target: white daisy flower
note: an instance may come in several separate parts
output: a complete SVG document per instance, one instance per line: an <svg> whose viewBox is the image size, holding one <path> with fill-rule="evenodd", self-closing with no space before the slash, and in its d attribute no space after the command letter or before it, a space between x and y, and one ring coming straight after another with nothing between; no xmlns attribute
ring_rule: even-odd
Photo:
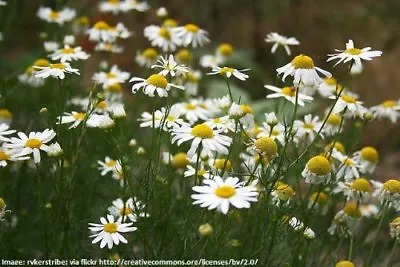
<svg viewBox="0 0 400 267"><path fill-rule="evenodd" d="M173 77L175 77L175 75L180 76L182 75L185 76L185 74L189 72L189 68L183 65L179 65L174 59L174 57L171 53L168 58L166 57L161 56L156 65L152 65L151 68L158 68L162 69L158 74L165 76L168 76L168 74Z"/></svg>
<svg viewBox="0 0 400 267"><path fill-rule="evenodd" d="M138 90L142 89L144 94L148 95L150 97L155 97L155 92L160 97L167 97L168 95L168 91L173 87L183 90L185 89L181 86L175 85L171 83L168 83L168 80L163 76L159 74L152 74L154 75L150 75L147 79L136 77L131 78L130 81L134 83L132 87L132 94L136 94Z"/></svg>
<svg viewBox="0 0 400 267"><path fill-rule="evenodd" d="M42 132L30 132L28 136L22 132L18 132L17 134L19 138L13 136L9 141L9 143L5 143L4 146L11 149L15 151L15 157L30 155L28 154L33 154L34 160L36 164L41 161L40 150L47 152L49 148L47 144L52 140L53 140L56 134L52 129L46 129Z"/></svg>
<svg viewBox="0 0 400 267"><path fill-rule="evenodd" d="M382 51L370 51L372 47L368 47L361 49L355 48L352 40L349 40L346 44L346 49L344 50L339 50L335 49L336 53L332 54L328 54L329 57L327 61L329 62L330 61L338 59L338 60L334 66L335 66L342 62L345 63L353 60L355 68L359 71L363 70L362 69L362 65L361 60L372 60L373 57L378 57L382 55Z"/></svg>
<svg viewBox="0 0 400 267"><path fill-rule="evenodd" d="M182 114L182 111L178 105L173 105L168 111L163 107L162 106L161 110L156 110L154 113L154 125L155 129L160 128L162 122L164 122L163 129L164 131L168 131L168 129L179 127L182 125L187 125L187 124L184 120L180 118ZM153 125L153 116L151 113L147 112L143 112L140 119L137 120L141 121L140 127L152 127Z"/></svg>
<svg viewBox="0 0 400 267"><path fill-rule="evenodd" d="M229 177L225 180L218 176L214 176L214 180L208 179L203 180L203 186L195 186L191 189L197 193L191 196L194 200L193 204L208 208L209 210L216 209L224 214L228 214L230 204L239 209L246 208L250 208L250 202L257 202L258 193L256 187L258 180L253 181L249 186L245 186L243 182L239 182L239 178L235 177Z"/></svg>
<svg viewBox="0 0 400 267"><path fill-rule="evenodd" d="M106 129L112 128L115 124L114 120L107 114L92 114L88 119L86 123L87 126L91 128L95 128Z"/></svg>
<svg viewBox="0 0 400 267"><path fill-rule="evenodd" d="M351 181L360 177L360 173L359 171L361 166L358 164L356 160L348 156L343 154L336 150L332 152L332 157L336 159L340 162L337 173L336 174L337 179L343 179L346 181Z"/></svg>
<svg viewBox="0 0 400 267"><path fill-rule="evenodd" d="M112 15L116 15L119 14L122 10L122 8L121 7L123 2L119 0L107 0L99 3L99 8L100 12L108 13L109 12L114 14Z"/></svg>
<svg viewBox="0 0 400 267"><path fill-rule="evenodd" d="M273 139L273 140L277 140L281 145L284 145L285 143L285 127L283 124L279 123L275 125L271 126L266 123L263 123L263 127L259 127L260 131L257 135L257 138L264 137L269 137Z"/></svg>
<svg viewBox="0 0 400 267"><path fill-rule="evenodd" d="M20 161L29 160L29 157L25 156L21 156L15 155L16 151L12 150L13 149L8 148L3 145L4 146L0 146L0 167L5 167L8 165L8 161Z"/></svg>
<svg viewBox="0 0 400 267"><path fill-rule="evenodd" d="M191 99L186 103L181 103L175 104L180 106L186 119L191 125L198 121L199 120L203 120L205 121L209 119L213 115L211 111L206 106L203 101L195 99Z"/></svg>
<svg viewBox="0 0 400 267"><path fill-rule="evenodd" d="M234 132L235 126L235 121L228 116L221 116L223 117L218 117L210 119L209 119L203 123L213 128L215 128L219 130L222 130L222 132L227 133L228 133L228 131Z"/></svg>
<svg viewBox="0 0 400 267"><path fill-rule="evenodd" d="M92 80L96 82L97 83L102 85L104 89L115 84L124 83L130 78L130 74L127 72L120 70L117 65L113 65L109 71L107 72L102 71L94 73Z"/></svg>
<svg viewBox="0 0 400 267"><path fill-rule="evenodd" d="M331 172L332 168L331 164L327 158L323 156L315 156L308 161L302 173L302 175L305 179L306 184L307 183L316 184L326 183L330 180L331 176Z"/></svg>
<svg viewBox="0 0 400 267"><path fill-rule="evenodd" d="M101 216L100 220L101 224L89 223L89 230L93 232L99 232L95 234L89 236L94 238L91 243L93 244L97 243L101 240L100 248L104 248L107 245L109 249L112 249L113 245L119 245L120 242L127 244L128 242L120 233L132 232L138 229L135 227L131 227L134 223L123 223L114 220L114 216L110 215L107 215L107 219Z"/></svg>
<svg viewBox="0 0 400 267"><path fill-rule="evenodd" d="M294 87L286 87L280 88L270 85L265 85L264 87L276 93L270 94L269 94L265 97L270 98L276 98L283 97L290 102L294 104L296 104L296 88ZM313 99L313 97L298 93L297 100L298 105L303 106L304 106L306 102L311 102Z"/></svg>
<svg viewBox="0 0 400 267"><path fill-rule="evenodd" d="M111 159L110 157L106 156L104 161L102 161L98 160L97 162L99 166L98 165L98 170L102 171L101 172L102 177L103 176L110 172L113 172L115 169L117 165L118 160Z"/></svg>
<svg viewBox="0 0 400 267"><path fill-rule="evenodd" d="M272 190L271 194L272 198L272 202L277 206L288 205L295 195L295 191L294 190L290 185L281 182Z"/></svg>
<svg viewBox="0 0 400 267"><path fill-rule="evenodd" d="M60 25L62 25L66 22L70 21L74 19L76 15L76 11L73 9L65 7L63 8L59 11L55 11L53 10L49 7L40 7L37 12L37 16L41 19L47 22L52 23L56 23Z"/></svg>
<svg viewBox="0 0 400 267"><path fill-rule="evenodd" d="M108 207L108 210L110 214L117 218L118 221L122 221L122 217L123 218L123 222L127 221L128 219L132 222L136 222L139 216L140 217L146 217L145 213L139 211L144 209L145 205L135 198L129 198L125 203L122 199L118 198L112 202L112 206Z"/></svg>
<svg viewBox="0 0 400 267"><path fill-rule="evenodd" d="M340 193L342 192L345 196L347 201L355 200L356 201L360 201L364 203L369 200L370 196L371 196L372 188L370 182L364 178L358 178L354 180L347 182L338 182L336 188L333 189L333 193Z"/></svg>
<svg viewBox="0 0 400 267"><path fill-rule="evenodd" d="M283 46L285 48L287 55L291 56L291 51L289 47L291 45L299 45L300 43L296 38L292 37L287 37L274 32L272 32L268 34L265 40L268 43L274 43L271 49L271 53L275 53L275 52L279 46Z"/></svg>
<svg viewBox="0 0 400 267"><path fill-rule="evenodd" d="M229 67L220 67L216 66L218 67L214 67L210 73L206 73L209 75L212 75L219 74L228 78L232 77L232 75L238 79L244 81L249 78L249 76L243 72L251 70L249 69L245 69L239 70Z"/></svg>
<svg viewBox="0 0 400 267"><path fill-rule="evenodd" d="M148 48L140 52L138 52L135 58L136 63L140 66L143 66L149 68L153 65L156 64L158 56L158 51L153 48Z"/></svg>
<svg viewBox="0 0 400 267"><path fill-rule="evenodd" d="M318 67L314 66L314 62L312 58L308 56L302 54L297 56L289 63L277 69L278 75L283 74L282 81L284 81L287 76L293 76L294 80L293 79L293 83L296 87L302 84L307 87L311 87L318 86L324 80L319 76L317 72L319 72L323 75L327 77L331 77L330 73Z"/></svg>
<svg viewBox="0 0 400 267"><path fill-rule="evenodd" d="M78 127L85 119L87 115L86 113L85 113L73 111L71 112L65 112L62 116L58 116L56 120L57 122L57 124L67 124L72 123L72 125L67 129L70 129Z"/></svg>
<svg viewBox="0 0 400 267"><path fill-rule="evenodd" d="M166 8L165 7L161 7L156 10L156 15L161 18L168 16L168 12Z"/></svg>
<svg viewBox="0 0 400 267"><path fill-rule="evenodd" d="M172 143L176 141L178 146L187 141L193 140L190 149L187 154L190 157L194 156L199 146L200 145L204 153L211 157L217 152L221 154L228 154L228 148L231 144L232 140L230 137L220 134L223 131L214 129L204 124L198 124L193 127L191 127L184 125L179 128L172 129L172 136L173 134Z"/></svg>
<svg viewBox="0 0 400 267"><path fill-rule="evenodd" d="M389 227L390 225L390 236L393 238L397 239L396 242L400 241L400 216L398 216L390 222Z"/></svg>
<svg viewBox="0 0 400 267"><path fill-rule="evenodd" d="M155 25L151 25L144 28L144 36L150 41L152 46L155 47L160 47L164 52L171 51L175 51L177 47L181 44L181 40L174 31L166 27L162 27Z"/></svg>
<svg viewBox="0 0 400 267"><path fill-rule="evenodd" d="M4 221L3 217L4 217L6 212L10 212L10 210L6 210L7 205L6 204L3 198L0 197L0 222Z"/></svg>
<svg viewBox="0 0 400 267"><path fill-rule="evenodd" d="M58 142L56 142L54 143L49 145L48 148L47 155L50 157L57 157L63 154L63 150Z"/></svg>
<svg viewBox="0 0 400 267"><path fill-rule="evenodd" d="M359 207L361 213L363 217L365 217L370 218L375 216L379 213L379 209L377 205L371 204L361 204Z"/></svg>
<svg viewBox="0 0 400 267"><path fill-rule="evenodd" d="M327 136L332 136L336 135L339 130L342 119L341 115L333 113L331 113L328 117L326 121L326 123L323 129L322 128L322 133Z"/></svg>
<svg viewBox="0 0 400 267"><path fill-rule="evenodd" d="M377 195L380 200L381 200L381 204L387 201L389 204L389 206L393 207L396 211L400 211L400 180L395 178L386 181L385 183L381 184L380 188L373 193L375 193L379 194ZM376 186L376 183L373 185Z"/></svg>
<svg viewBox="0 0 400 267"><path fill-rule="evenodd" d="M185 94L189 96L194 96L198 94L199 82L202 76L202 73L199 71L192 71L188 70L190 71L185 75L184 79L183 86L185 89Z"/></svg>
<svg viewBox="0 0 400 267"><path fill-rule="evenodd" d="M322 83L318 85L318 91L321 96L325 98L329 98L329 97L337 94L338 88L339 90L341 89L341 85L337 83L337 81L335 78L331 77L327 78L324 78Z"/></svg>
<svg viewBox="0 0 400 267"><path fill-rule="evenodd" d="M223 62L220 57L218 57L214 55L205 55L200 58L200 65L205 68L217 68L220 64L224 63Z"/></svg>
<svg viewBox="0 0 400 267"><path fill-rule="evenodd" d="M400 118L400 101L388 100L386 100L380 104L372 107L370 109L376 117L381 118L388 118L394 124L396 123L398 118Z"/></svg>
<svg viewBox="0 0 400 267"><path fill-rule="evenodd" d="M85 60L89 58L89 54L85 53L87 52L82 51L82 48L80 47L71 48L69 45L65 45L63 49L58 50L48 56L53 60L59 61L62 63L72 61L81 60Z"/></svg>
<svg viewBox="0 0 400 267"><path fill-rule="evenodd" d="M320 122L318 115L313 118L311 114L309 114L304 117L304 121L296 120L294 122L294 128L296 131L296 141L299 142L306 141L307 144L309 144L315 139L316 135L322 124L321 120Z"/></svg>
<svg viewBox="0 0 400 267"><path fill-rule="evenodd" d="M185 26L177 27L172 30L176 33L177 37L181 39L182 43L182 45L186 47L186 46L190 45L194 48L200 47L210 42L209 38L208 37L208 32L202 29L198 26L194 24L186 24Z"/></svg>
<svg viewBox="0 0 400 267"><path fill-rule="evenodd" d="M221 43L217 48L215 53L217 57L219 57L222 62L223 62L227 59L233 54L234 50L232 45L228 43Z"/></svg>
<svg viewBox="0 0 400 267"><path fill-rule="evenodd" d="M140 2L137 0L126 0L122 2L121 3L121 10L125 12L132 11L130 10L135 10L139 12L145 12L150 9L150 8L149 4L145 1Z"/></svg>
<svg viewBox="0 0 400 267"><path fill-rule="evenodd" d="M9 110L4 108L0 108L0 124L4 124L2 123L9 125L11 123L13 115Z"/></svg>
<svg viewBox="0 0 400 267"><path fill-rule="evenodd" d="M192 166L188 164L184 173L184 177L192 177L196 175L199 177L202 177L206 179L210 179L211 176L210 171L211 170L206 170L203 163L200 163L197 170Z"/></svg>
<svg viewBox="0 0 400 267"><path fill-rule="evenodd" d="M46 52L53 52L59 49L60 45L57 42L53 41L45 41L43 44L44 48Z"/></svg>
<svg viewBox="0 0 400 267"><path fill-rule="evenodd" d="M332 112L338 114L345 110L347 111L343 114L346 117L355 117L357 116L363 118L363 115L367 112L367 108L363 107L362 102L357 100L356 96L354 96L351 94L344 94L340 96L333 109ZM330 99L335 99L338 97L336 96L331 96Z"/></svg>
<svg viewBox="0 0 400 267"><path fill-rule="evenodd" d="M367 146L356 152L353 156L354 160L357 161L357 162L360 167L360 171L363 173L367 174L371 174L373 173L375 169L379 159L379 155L377 150L373 147L371 146Z"/></svg>
<svg viewBox="0 0 400 267"><path fill-rule="evenodd" d="M65 62L66 63L57 63L51 64L47 67L33 66L33 68L38 70L35 73L35 77L44 79L50 77L50 76L56 78L60 79L64 79L65 77L65 73L75 74L80 75L79 70L71 67L70 64Z"/></svg>
<svg viewBox="0 0 400 267"><path fill-rule="evenodd" d="M89 36L89 40L99 42L113 42L118 38L120 38L124 39L129 38L132 34L122 23L118 23L115 27L111 26L105 22L103 21L97 21L94 26L87 31L87 33Z"/></svg>
<svg viewBox="0 0 400 267"><path fill-rule="evenodd" d="M16 132L16 130L11 130L9 129L9 125L4 123L0 123L0 142L8 142L10 139L5 135L10 135Z"/></svg>
<svg viewBox="0 0 400 267"><path fill-rule="evenodd" d="M100 42L101 43L97 43L94 49L96 50L94 51L101 51L115 53L121 53L125 50L124 49L123 47L119 45L114 43L110 43Z"/></svg>

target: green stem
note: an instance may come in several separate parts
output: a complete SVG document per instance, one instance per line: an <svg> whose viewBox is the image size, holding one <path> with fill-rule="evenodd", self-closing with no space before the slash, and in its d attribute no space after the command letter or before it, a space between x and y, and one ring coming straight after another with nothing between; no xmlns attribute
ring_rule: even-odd
<svg viewBox="0 0 400 267"><path fill-rule="evenodd" d="M375 237L370 251L369 254L368 259L365 265L365 267L371 266L370 265L370 263L376 246L380 231L382 227L385 214L387 210L387 202L385 202L383 206L381 217L379 222Z"/></svg>
<svg viewBox="0 0 400 267"><path fill-rule="evenodd" d="M227 85L230 98L230 99L233 104L234 101L230 86L229 82L229 78L226 78Z"/></svg>
<svg viewBox="0 0 400 267"><path fill-rule="evenodd" d="M398 244L399 243L397 239L396 239L393 245L393 247L391 251L390 255L387 261L386 267L389 267L393 256Z"/></svg>

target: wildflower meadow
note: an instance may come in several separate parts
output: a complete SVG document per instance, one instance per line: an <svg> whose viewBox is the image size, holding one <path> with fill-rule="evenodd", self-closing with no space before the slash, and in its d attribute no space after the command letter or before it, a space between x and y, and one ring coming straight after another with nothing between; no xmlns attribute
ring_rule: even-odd
<svg viewBox="0 0 400 267"><path fill-rule="evenodd" d="M275 24L258 28L261 34L242 38L253 38L267 60L257 61L253 50L247 46L239 47L224 30L236 31L234 26L221 20L210 31L197 16L185 14L186 5L171 10L172 1L117 0L67 1L33 1L7 0L0 3L0 266L234 266L351 267L400 266L400 169L390 172L379 165L389 161L388 151L399 152L399 137L378 138L381 131L398 128L400 116L400 91L393 81L391 98L383 99L379 86L359 83L372 78L370 68L378 69L387 52L377 39L354 31L352 35L333 33L340 42L331 43L321 38L328 50L311 50L305 43L315 33L312 27L302 33L293 34L290 27L279 27L283 18L275 18ZM203 13L211 3L198 1L195 14ZM228 5L246 5L247 1L215 1ZM255 0L248 5L260 2L259 12L273 7ZM365 91L371 96L374 102L364 100ZM20 21L33 25L24 30ZM380 80L390 80L382 70ZM239 21L240 13L231 13ZM208 20L216 15L210 11Z"/></svg>

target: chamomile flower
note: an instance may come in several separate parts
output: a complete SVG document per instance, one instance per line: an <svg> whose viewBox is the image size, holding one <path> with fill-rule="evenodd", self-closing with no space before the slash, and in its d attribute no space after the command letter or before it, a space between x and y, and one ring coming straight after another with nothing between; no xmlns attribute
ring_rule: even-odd
<svg viewBox="0 0 400 267"><path fill-rule="evenodd" d="M116 15L122 11L122 4L123 2L119 0L107 0L99 3L99 8L100 12L105 12L105 13L109 12L114 14L112 15Z"/></svg>
<svg viewBox="0 0 400 267"><path fill-rule="evenodd" d="M327 117L326 123L323 129L322 130L323 134L327 136L333 136L337 134L337 133L340 129L340 125L342 120L342 116L338 114L332 113Z"/></svg>
<svg viewBox="0 0 400 267"><path fill-rule="evenodd" d="M372 189L370 182L367 179L363 178L358 178L354 180L349 182L338 182L337 187L332 191L335 193L343 192L343 193L346 197L347 201L353 200L358 201L364 202L369 199Z"/></svg>
<svg viewBox="0 0 400 267"><path fill-rule="evenodd" d="M134 83L132 87L132 94L136 94L138 90L142 89L144 94L148 95L150 97L155 97L155 92L160 97L167 97L168 95L168 91L173 87L183 90L185 89L181 86L175 85L171 83L168 83L168 80L163 76L159 74L152 74L154 75L150 75L147 79L136 77L131 78L130 81Z"/></svg>
<svg viewBox="0 0 400 267"><path fill-rule="evenodd" d="M278 148L276 143L273 138L269 137L260 137L252 141L252 143L249 151L253 151L265 156L266 156L271 159L277 156L278 154Z"/></svg>
<svg viewBox="0 0 400 267"><path fill-rule="evenodd" d="M94 49L96 50L94 51L101 51L115 53L122 53L124 50L125 49L121 46L117 44L108 42L99 42L101 43L97 43Z"/></svg>
<svg viewBox="0 0 400 267"><path fill-rule="evenodd" d="M400 241L400 216L398 216L390 222L389 227L390 225L390 236L393 238L398 239L396 240Z"/></svg>
<svg viewBox="0 0 400 267"><path fill-rule="evenodd" d="M79 35L77 34L82 34L86 32L89 28L89 26L90 22L88 17L86 16L81 16L74 19L72 26L72 31L73 33Z"/></svg>
<svg viewBox="0 0 400 267"><path fill-rule="evenodd" d="M313 118L311 114L309 114L304 117L304 121L296 120L294 122L294 127L296 130L296 141L299 142L306 141L306 143L310 144L315 138L322 124L321 120L320 122L318 115Z"/></svg>
<svg viewBox="0 0 400 267"><path fill-rule="evenodd" d="M314 62L312 58L308 56L302 54L297 56L289 63L277 69L278 75L283 74L282 80L284 81L287 76L294 76L293 85L298 86L301 84L307 87L312 87L318 85L324 80L319 76L317 72L319 72L323 75L327 77L331 77L330 73L318 67L314 66Z"/></svg>
<svg viewBox="0 0 400 267"><path fill-rule="evenodd" d="M375 216L378 215L379 211L379 209L377 205L373 204L360 204L360 206L359 208L362 215L364 217L370 218Z"/></svg>
<svg viewBox="0 0 400 267"><path fill-rule="evenodd" d="M257 134L257 138L264 137L269 137L277 141L282 145L285 143L285 126L280 123L277 124L273 126L271 126L264 122L263 125L264 126L260 128L261 131Z"/></svg>
<svg viewBox="0 0 400 267"><path fill-rule="evenodd" d="M362 49L356 48L354 46L354 42L350 39L346 45L346 49L344 50L339 50L335 49L336 53L332 54L328 54L329 57L327 61L329 62L330 61L338 59L338 60L334 66L335 66L342 62L345 63L351 61L355 62L354 63L354 67L358 69L362 69L362 65L361 60L372 60L373 57L378 57L382 55L382 51L370 51L372 47L367 47Z"/></svg>
<svg viewBox="0 0 400 267"><path fill-rule="evenodd" d="M377 150L373 147L369 146L363 148L359 151L354 154L354 158L358 163L360 166L360 171L363 173L369 174L373 173L377 164L379 159L379 155Z"/></svg>
<svg viewBox="0 0 400 267"><path fill-rule="evenodd" d="M308 161L302 173L302 175L305 179L306 184L307 183L316 184L326 183L330 180L331 176L331 172L332 168L331 164L327 158L323 156L315 156Z"/></svg>
<svg viewBox="0 0 400 267"><path fill-rule="evenodd" d="M6 1L2 1L0 0L0 6L6 6L7 4L7 2Z"/></svg>
<svg viewBox="0 0 400 267"><path fill-rule="evenodd" d="M211 68L213 69L219 67L217 66L223 63L221 59L221 58L218 57L214 55L205 55L200 58L200 65L205 68Z"/></svg>
<svg viewBox="0 0 400 267"><path fill-rule="evenodd" d="M345 260L344 260L337 262L335 265L335 267L355 267L354 263L350 262L352 261Z"/></svg>
<svg viewBox="0 0 400 267"><path fill-rule="evenodd" d="M215 129L221 130L225 133L228 133L228 131L232 131L233 132L235 128L235 123L233 119L232 119L228 116L221 116L223 117L218 117L210 119L209 119L203 123L213 128L217 128Z"/></svg>
<svg viewBox="0 0 400 267"><path fill-rule="evenodd" d="M87 115L86 113L85 113L73 111L71 112L66 112L61 116L57 117L57 123L63 124L67 124L72 123L69 129L75 128L77 127L86 119Z"/></svg>
<svg viewBox="0 0 400 267"><path fill-rule="evenodd" d="M202 29L198 26L190 23L183 26L174 28L174 32L176 32L177 37L181 39L182 43L182 45L186 47L186 46L190 45L194 48L200 47L210 42L207 31L206 31Z"/></svg>
<svg viewBox="0 0 400 267"><path fill-rule="evenodd" d="M294 190L290 185L284 183L280 183L272 190L271 194L273 203L278 206L282 205L286 205L292 200L295 195L295 191Z"/></svg>
<svg viewBox="0 0 400 267"><path fill-rule="evenodd" d="M332 77L328 77L323 79L322 83L319 84L318 89L319 94L323 97L328 98L331 96L335 95L338 89L342 87L341 86L340 83L339 85L336 79Z"/></svg>
<svg viewBox="0 0 400 267"><path fill-rule="evenodd" d="M265 97L270 98L278 98L282 97L294 104L296 104L296 88L294 87L286 87L280 88L270 85L265 85L264 87L276 93L270 94L269 94ZM313 97L302 94L298 92L297 95L297 101L298 105L303 106L304 106L306 102L311 102L313 99Z"/></svg>
<svg viewBox="0 0 400 267"><path fill-rule="evenodd" d="M58 142L54 142L56 143L51 144L48 146L47 155L50 157L57 157L63 154L63 150Z"/></svg>
<svg viewBox="0 0 400 267"><path fill-rule="evenodd" d="M16 155L16 151L6 147L3 145L4 146L0 146L0 167L5 167L8 165L8 161L22 161L27 160L30 158L26 156L20 156Z"/></svg>
<svg viewBox="0 0 400 267"><path fill-rule="evenodd" d="M382 186L379 190L379 194L378 196L382 203L386 201L388 201L390 206L392 206L398 211L400 211L400 181L397 179L390 179L383 183Z"/></svg>
<svg viewBox="0 0 400 267"><path fill-rule="evenodd" d="M125 12L132 11L130 10L135 10L139 12L146 12L150 8L149 4L145 1L140 2L137 0L125 0L120 4L121 6L121 10Z"/></svg>
<svg viewBox="0 0 400 267"><path fill-rule="evenodd" d="M115 26L111 26L107 23L103 21L99 21L95 23L93 27L88 30L87 33L89 36L89 40L99 42L114 42L117 38L121 38L124 39L128 38L133 34L121 23L119 23Z"/></svg>
<svg viewBox="0 0 400 267"><path fill-rule="evenodd" d="M400 118L400 101L388 100L386 100L380 104L372 107L370 109L374 114L376 117L381 118L387 118L394 124L396 123L398 118Z"/></svg>
<svg viewBox="0 0 400 267"><path fill-rule="evenodd" d="M169 55L168 58L166 57L161 56L156 65L152 65L151 68L158 68L162 69L158 74L162 75L163 76L167 76L169 75L173 77L183 75L184 77L188 71L189 73L189 68L183 65L179 65L175 60L173 55Z"/></svg>
<svg viewBox="0 0 400 267"><path fill-rule="evenodd" d="M80 47L71 48L69 45L65 45L63 49L58 50L48 56L53 60L58 61L62 62L61 63L79 60L85 60L89 58L89 56L86 52L82 51L82 48Z"/></svg>
<svg viewBox="0 0 400 267"><path fill-rule="evenodd" d="M16 152L15 156L19 157L20 156L26 156L33 153L34 163L40 163L41 159L40 150L47 152L49 148L47 144L52 140L53 140L56 134L52 129L46 129L42 132L30 132L28 136L22 132L17 133L18 137L13 137L8 141L9 143L4 144L5 147L10 148Z"/></svg>
<svg viewBox="0 0 400 267"><path fill-rule="evenodd" d="M363 116L366 112L367 111L365 107L363 107L362 102L357 100L357 96L350 94L344 94L340 96L333 109L333 113L340 114L338 113L344 112L344 116L349 117L357 117L357 116L362 118ZM335 99L338 97L336 96L331 96L330 99Z"/></svg>
<svg viewBox="0 0 400 267"><path fill-rule="evenodd" d="M8 210L6 210L7 205L6 204L3 198L0 197L0 222L3 221L3 218L6 212L11 212Z"/></svg>
<svg viewBox="0 0 400 267"><path fill-rule="evenodd" d="M249 76L242 72L249 71L249 69L245 69L239 70L229 67L220 67L216 66L218 67L214 67L210 73L207 74L211 75L220 74L221 76L225 76L226 78L230 78L233 76L238 79L242 81L244 81L249 78Z"/></svg>
<svg viewBox="0 0 400 267"><path fill-rule="evenodd" d="M221 43L217 48L215 53L217 57L219 57L222 62L226 60L228 58L233 54L234 50L232 45L228 43Z"/></svg>
<svg viewBox="0 0 400 267"><path fill-rule="evenodd" d="M169 129L179 127L182 125L187 125L187 123L181 118L182 112L178 105L174 105L168 110L163 107L162 106L161 110L156 110L154 113L154 127L156 128L160 128L161 124L162 122L163 124L163 130L167 131ZM139 121L141 121L140 126L141 127L153 127L153 115L147 112L143 112Z"/></svg>
<svg viewBox="0 0 400 267"><path fill-rule="evenodd" d="M101 172L102 177L103 176L110 172L112 172L115 170L118 160L111 159L110 157L106 156L104 161L102 161L98 160L97 162L99 166L98 168Z"/></svg>
<svg viewBox="0 0 400 267"><path fill-rule="evenodd" d="M185 88L185 94L189 96L194 96L198 94L199 82L202 76L202 73L199 71L192 71L188 70L190 71L185 75L183 83L183 87Z"/></svg>
<svg viewBox="0 0 400 267"><path fill-rule="evenodd" d="M47 22L52 23L56 23L60 25L62 25L66 22L68 22L74 19L76 15L76 11L73 9L65 7L58 11L53 10L49 7L40 7L37 12L37 16L41 19Z"/></svg>
<svg viewBox="0 0 400 267"><path fill-rule="evenodd" d="M88 118L86 123L87 127L94 128L107 129L112 128L115 124L114 120L107 114L93 114Z"/></svg>
<svg viewBox="0 0 400 267"><path fill-rule="evenodd" d="M199 120L203 120L205 121L212 117L212 113L207 107L202 100L195 99L191 99L186 103L180 103L178 104L182 110L185 118L190 124L193 124Z"/></svg>
<svg viewBox="0 0 400 267"><path fill-rule="evenodd" d="M115 217L118 221L122 221L123 219L123 222L127 221L128 219L132 222L136 222L139 216L140 217L146 217L144 212L139 212L145 208L145 205L135 198L129 198L125 203L122 199L118 198L112 202L112 206L108 207L108 209L109 213Z"/></svg>
<svg viewBox="0 0 400 267"><path fill-rule="evenodd" d="M229 117L240 123L243 128L248 129L252 129L254 125L254 119L253 112L252 108L248 105L243 104L239 105L233 102L228 112ZM240 128L236 127L236 131Z"/></svg>
<svg viewBox="0 0 400 267"><path fill-rule="evenodd" d="M80 75L79 70L71 67L70 64L65 62L66 63L57 63L51 64L47 67L33 66L34 69L38 69L35 73L35 77L44 79L50 77L50 76L56 78L60 79L64 79L65 77L65 73L71 74L75 74Z"/></svg>
<svg viewBox="0 0 400 267"><path fill-rule="evenodd" d="M204 164L202 163L200 163L197 170L192 166L188 164L184 173L184 177L192 177L196 176L208 179L210 178L210 170L205 168Z"/></svg>
<svg viewBox="0 0 400 267"><path fill-rule="evenodd" d="M149 68L157 62L158 54L157 50L153 48L148 48L140 52L138 52L135 58L136 63L141 66L143 66Z"/></svg>
<svg viewBox="0 0 400 267"><path fill-rule="evenodd" d="M222 154L228 154L228 150L227 147L231 146L232 139L229 137L221 134L222 130L213 129L205 124L198 124L193 127L188 126L184 125L178 128L172 129L172 136L173 134L172 143L176 141L178 146L187 141L192 140L192 143L190 149L187 153L189 157L193 157L200 145L203 152L211 157L213 156L215 152Z"/></svg>
<svg viewBox="0 0 400 267"><path fill-rule="evenodd" d="M224 180L218 176L214 176L213 180L209 179L205 179L202 186L195 186L191 189L197 193L191 196L194 200L193 204L208 208L209 210L216 209L224 214L228 214L230 204L239 209L246 208L250 208L250 203L258 201L257 200L258 193L256 188L257 180L253 182L248 186L245 186L243 182L239 182L239 179L235 177L229 177Z"/></svg>
<svg viewBox="0 0 400 267"><path fill-rule="evenodd" d="M190 163L189 158L188 158L186 153L182 152L180 152L174 155L170 155L171 157L169 158L167 163L170 163L173 168L178 169L182 169L186 168L189 164Z"/></svg>
<svg viewBox="0 0 400 267"><path fill-rule="evenodd" d="M104 248L107 245L109 249L112 249L113 245L119 245L120 242L127 244L128 243L127 239L120 234L121 233L132 232L138 229L136 227L132 227L133 223L122 223L119 221L115 221L114 216L110 215L107 215L107 219L101 216L100 220L101 224L89 223L89 230L93 232L99 232L95 234L89 236L94 238L91 243L93 244L97 243L101 241L100 248Z"/></svg>
<svg viewBox="0 0 400 267"><path fill-rule="evenodd" d="M117 65L113 65L109 71L107 72L102 71L94 73L92 80L106 88L115 84L120 83L124 83L130 78L130 74L127 72L120 70L118 66Z"/></svg>
<svg viewBox="0 0 400 267"><path fill-rule="evenodd" d="M292 37L287 37L274 32L272 32L268 34L265 40L268 43L273 43L273 45L270 52L274 54L279 46L283 46L285 49L288 56L292 55L291 54L291 51L289 47L289 46L294 45L299 45L300 43L296 38Z"/></svg>
<svg viewBox="0 0 400 267"><path fill-rule="evenodd" d="M67 35L65 36L64 36L63 40L63 44L66 45L74 45L76 41L76 39L74 35Z"/></svg>
<svg viewBox="0 0 400 267"><path fill-rule="evenodd" d="M0 108L0 124L4 124L2 123L9 125L11 123L13 115L9 110L4 108Z"/></svg>
<svg viewBox="0 0 400 267"><path fill-rule="evenodd" d="M332 154L333 158L337 159L340 163L336 176L339 179L345 179L345 181L352 181L352 180L360 177L360 166L354 158L348 156L341 153L335 150Z"/></svg>
<svg viewBox="0 0 400 267"><path fill-rule="evenodd" d="M181 44L181 40L174 31L173 32L170 28L157 26L158 25L149 25L151 26L147 26L144 30L144 36L150 41L152 46L155 47L160 47L164 52L171 51L175 51L177 47Z"/></svg>
<svg viewBox="0 0 400 267"><path fill-rule="evenodd" d="M10 140L8 137L5 136L10 135L16 132L16 130L11 130L9 129L9 125L4 123L0 123L0 142L6 142Z"/></svg>

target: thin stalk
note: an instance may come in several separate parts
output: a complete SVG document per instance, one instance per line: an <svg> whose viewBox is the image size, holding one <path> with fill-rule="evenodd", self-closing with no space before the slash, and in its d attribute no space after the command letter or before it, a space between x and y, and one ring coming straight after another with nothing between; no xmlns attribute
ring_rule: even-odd
<svg viewBox="0 0 400 267"><path fill-rule="evenodd" d="M399 243L397 239L396 239L393 245L391 252L387 261L386 267L389 267L393 256L398 244Z"/></svg>
<svg viewBox="0 0 400 267"><path fill-rule="evenodd" d="M387 210L387 202L385 202L384 205L381 216L378 226L376 234L370 251L369 254L367 261L365 265L366 267L370 266L370 263L376 246L380 231L382 227L385 214Z"/></svg>

